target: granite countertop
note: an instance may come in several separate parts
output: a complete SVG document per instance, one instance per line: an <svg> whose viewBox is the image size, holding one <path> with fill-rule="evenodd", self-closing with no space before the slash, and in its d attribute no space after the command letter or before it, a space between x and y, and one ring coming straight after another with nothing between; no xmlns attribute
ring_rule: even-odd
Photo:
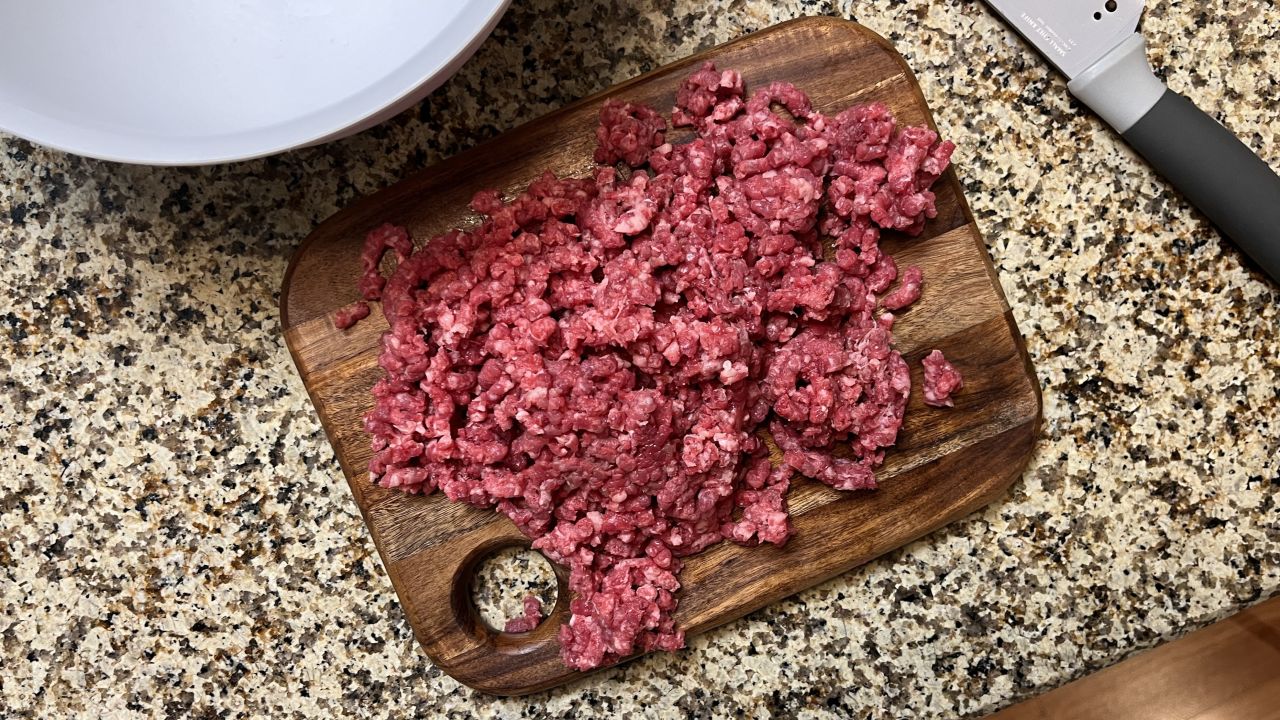
<svg viewBox="0 0 1280 720"><path fill-rule="evenodd" d="M35 716L396 716L577 717L595 713L701 717L738 711L754 717L979 715L1120 660L1280 592L1280 342L1277 291L1066 91L1063 83L977 3L724 0L583 3L517 0L497 30L460 74L413 111L351 139L262 161L205 169L152 169L85 160L0 136L0 333L0 466L10 469L0 495L0 713ZM280 336L277 292L290 254L314 225L355 198L578 97L703 48L803 13L851 16L891 39L914 67L943 132L958 143L957 168L1044 387L1044 435L1023 479L987 509L847 575L693 640L685 652L650 657L529 699L498 699L471 692L434 668L412 637ZM1151 1L1144 24L1152 59L1170 84L1231 127L1275 166L1280 163L1280 10L1274 2L1191 3Z"/></svg>

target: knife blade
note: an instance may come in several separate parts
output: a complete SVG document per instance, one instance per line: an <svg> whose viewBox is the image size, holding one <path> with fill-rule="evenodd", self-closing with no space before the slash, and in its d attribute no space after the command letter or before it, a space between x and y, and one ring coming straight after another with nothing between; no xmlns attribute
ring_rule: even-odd
<svg viewBox="0 0 1280 720"><path fill-rule="evenodd" d="M1069 79L1073 79L1137 31L1144 4L1141 0L1115 0L1111 3L1073 0L989 0L989 5L1016 31L1035 46L1039 52ZM1082 15L1088 17L1089 23L1079 19Z"/></svg>
<svg viewBox="0 0 1280 720"><path fill-rule="evenodd" d="M1280 284L1280 177L1235 135L1197 108L1190 100L1170 90L1153 72L1146 57L1146 44L1138 29L1145 3L1140 0L985 0L986 4L1069 80L1068 90L1100 116L1213 223L1251 257L1272 280Z"/></svg>

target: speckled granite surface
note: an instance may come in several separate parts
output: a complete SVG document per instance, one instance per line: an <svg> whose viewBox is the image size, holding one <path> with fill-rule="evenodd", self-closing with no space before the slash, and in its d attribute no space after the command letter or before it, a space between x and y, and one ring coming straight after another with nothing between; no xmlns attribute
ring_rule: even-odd
<svg viewBox="0 0 1280 720"><path fill-rule="evenodd" d="M583 3L517 0L496 33L456 78L414 111L353 139L272 159L213 169L147 169L83 160L0 136L0 334L0 466L7 470L0 495L0 716L317 716L582 717L592 715L807 717L979 715L1196 628L1280 591L1280 344L1277 289L1241 263L1215 232L1065 93L1064 85L976 3L723 0ZM692 641L689 651L634 662L575 686L524 699L501 700L472 693L436 670L415 645L278 333L277 292L289 254L311 227L350 200L579 96L708 46L802 13L852 16L892 39L914 67L943 131L960 144L957 167L1044 385L1045 435L1022 483L986 510L850 574ZM1168 83L1226 122L1274 165L1280 163L1280 10L1273 2L1189 3L1152 1L1143 26Z"/></svg>

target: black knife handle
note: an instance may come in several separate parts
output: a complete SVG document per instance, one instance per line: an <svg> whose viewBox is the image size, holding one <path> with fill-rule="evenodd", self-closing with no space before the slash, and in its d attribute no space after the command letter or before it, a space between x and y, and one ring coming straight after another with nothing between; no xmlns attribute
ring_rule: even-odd
<svg viewBox="0 0 1280 720"><path fill-rule="evenodd" d="M1202 111L1188 99L1172 91L1166 91L1151 110L1122 135L1126 141L1245 252L1275 281L1280 282L1280 176L1232 133Z"/></svg>

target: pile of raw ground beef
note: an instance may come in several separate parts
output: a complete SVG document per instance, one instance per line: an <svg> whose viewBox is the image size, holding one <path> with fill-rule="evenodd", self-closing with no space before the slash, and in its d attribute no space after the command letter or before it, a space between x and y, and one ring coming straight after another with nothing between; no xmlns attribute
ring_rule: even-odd
<svg viewBox="0 0 1280 720"><path fill-rule="evenodd" d="M673 623L682 559L726 538L742 544L784 543L792 532L785 497L795 471L842 490L872 488L886 447L894 445L911 385L907 364L892 345L893 311L917 300L923 279L918 268L899 269L877 246L881 228L917 234L936 212L930 187L948 165L953 146L925 127L898 128L884 105L858 106L829 118L813 110L807 95L788 83L774 83L746 96L740 74L705 65L681 85L671 121L697 134L683 145L666 142L667 122L651 108L610 100L602 107L594 178L541 177L508 203L492 191L477 193L471 205L483 224L435 237L416 253L404 230L386 225L368 236L362 293L380 300L391 330L383 336L375 408L365 420L374 442L370 474L381 485L416 493L441 489L450 499L496 509L510 518L548 558L569 568L572 618L560 630L564 661L573 668L592 668L641 650L682 648L684 635ZM395 251L400 263L385 285L377 265L386 250ZM938 369L946 390L928 397L944 401L960 379L949 366ZM783 465L772 466L761 433L767 430L782 453ZM511 629L530 630L539 611L531 606ZM347 325L368 309L355 305L341 319Z"/></svg>

